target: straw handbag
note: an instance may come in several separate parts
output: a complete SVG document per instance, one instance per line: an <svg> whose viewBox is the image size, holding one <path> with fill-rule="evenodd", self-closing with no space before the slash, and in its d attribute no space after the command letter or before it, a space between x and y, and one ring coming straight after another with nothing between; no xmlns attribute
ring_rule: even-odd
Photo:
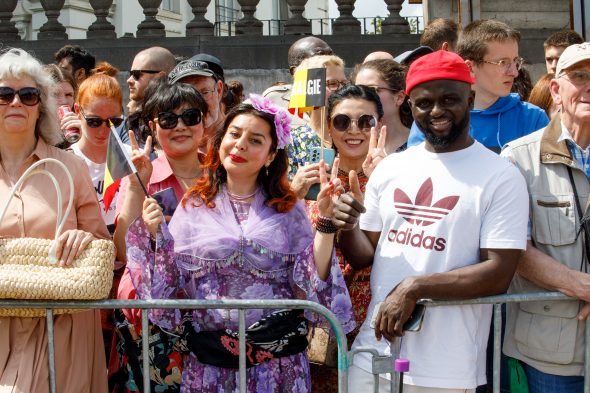
<svg viewBox="0 0 590 393"><path fill-rule="evenodd" d="M107 240L93 240L82 253L70 266L61 267L56 264L55 249L64 224L72 207L74 187L71 175L64 164L54 159L41 159L27 169L12 189L0 215L1 222L15 193L29 176L37 174L45 174L51 179L57 192L57 219L55 235L56 240L32 238L14 238L0 239L0 299L53 300L95 300L107 298L112 284L115 253L113 241ZM54 163L66 172L69 183L69 198L66 210L62 213L62 193L56 178L48 170L37 168L44 163ZM45 309L0 309L0 316L38 317L45 316ZM55 309L54 314L71 313L84 310Z"/></svg>

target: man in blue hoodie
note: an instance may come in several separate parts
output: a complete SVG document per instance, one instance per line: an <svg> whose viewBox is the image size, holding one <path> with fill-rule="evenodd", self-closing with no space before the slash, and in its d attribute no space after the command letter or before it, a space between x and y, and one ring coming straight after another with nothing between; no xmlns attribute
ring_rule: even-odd
<svg viewBox="0 0 590 393"><path fill-rule="evenodd" d="M476 93L474 107L471 111L471 135L485 146L494 151L499 152L503 145L515 139L528 134L547 125L549 120L544 111L534 105L521 101L517 93L510 94L511 89L523 61L518 52L520 33L503 22L488 20L478 20L470 24L462 31L457 46L457 53L465 60L476 80L473 89ZM424 134L420 132L414 122L409 137L408 146L415 145L424 140Z"/></svg>

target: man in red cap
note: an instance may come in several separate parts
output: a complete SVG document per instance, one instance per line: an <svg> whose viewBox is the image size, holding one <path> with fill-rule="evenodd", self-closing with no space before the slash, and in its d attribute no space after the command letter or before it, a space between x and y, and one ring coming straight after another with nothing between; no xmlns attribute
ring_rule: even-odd
<svg viewBox="0 0 590 393"><path fill-rule="evenodd" d="M476 387L485 383L485 353L492 311L491 305L466 305L427 308L420 331L404 333L404 325L410 318L419 299L467 299L502 293L509 287L519 257L526 244L528 198L524 180L512 164L484 147L469 135L470 111L475 99L470 85L474 82L467 65L458 55L443 50L423 56L412 64L407 75L406 87L415 121L425 137L425 143L386 157L371 174L364 197L359 189L356 174L351 173L351 193L342 195L337 202L334 223L340 230L341 251L356 269L372 265L371 285L372 297L368 315L375 314L374 324L367 318L352 347L374 347L382 354L389 354L388 342L402 336L401 357L410 359L411 367L404 379L404 392L474 392ZM372 358L366 353L358 353L349 372L349 392L373 391ZM380 392L387 392L389 375L381 375Z"/></svg>

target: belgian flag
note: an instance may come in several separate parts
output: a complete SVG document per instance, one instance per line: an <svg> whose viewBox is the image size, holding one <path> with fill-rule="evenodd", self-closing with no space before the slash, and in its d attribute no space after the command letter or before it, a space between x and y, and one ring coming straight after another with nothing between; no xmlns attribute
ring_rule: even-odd
<svg viewBox="0 0 590 393"><path fill-rule="evenodd" d="M103 196L104 211L108 211L110 204L111 204L118 189L121 179L129 175L137 172L137 171L129 156L121 139L112 123L110 123L111 129L108 142L106 162L104 177Z"/></svg>
<svg viewBox="0 0 590 393"><path fill-rule="evenodd" d="M300 70L295 73L292 88L289 105L289 110L292 114L312 111L315 108L322 107L325 105L326 89L326 68L315 68L313 69L306 69Z"/></svg>

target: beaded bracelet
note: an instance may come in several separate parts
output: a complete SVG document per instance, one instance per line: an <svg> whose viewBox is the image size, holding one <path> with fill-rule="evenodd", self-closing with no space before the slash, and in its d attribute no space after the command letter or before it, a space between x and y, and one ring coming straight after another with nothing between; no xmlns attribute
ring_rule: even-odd
<svg viewBox="0 0 590 393"><path fill-rule="evenodd" d="M329 234L338 232L337 231L337 229L330 218L319 215L316 222L315 227L318 232Z"/></svg>

